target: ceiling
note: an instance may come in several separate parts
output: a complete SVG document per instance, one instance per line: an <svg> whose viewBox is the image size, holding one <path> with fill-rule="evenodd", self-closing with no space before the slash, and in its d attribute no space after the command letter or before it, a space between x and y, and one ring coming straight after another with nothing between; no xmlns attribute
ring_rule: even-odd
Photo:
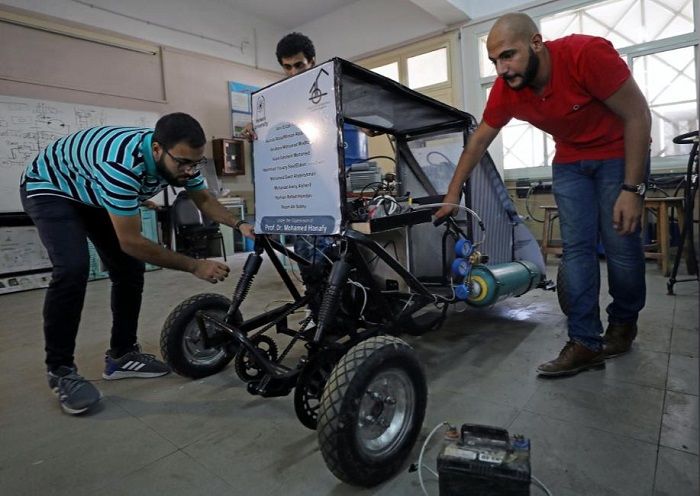
<svg viewBox="0 0 700 496"><path fill-rule="evenodd" d="M359 0L243 0L225 0L232 6L253 14L269 22L291 29L328 14L344 6L354 3Z"/></svg>
<svg viewBox="0 0 700 496"><path fill-rule="evenodd" d="M219 0L237 9L253 14L262 19L273 24L289 29L297 28L349 5L369 0ZM489 1L479 0L392 0L392 3L403 2L417 6L443 24L448 25L463 23L469 20L499 13L518 8L527 3L532 3L532 0L493 0ZM378 4L383 0L372 0Z"/></svg>

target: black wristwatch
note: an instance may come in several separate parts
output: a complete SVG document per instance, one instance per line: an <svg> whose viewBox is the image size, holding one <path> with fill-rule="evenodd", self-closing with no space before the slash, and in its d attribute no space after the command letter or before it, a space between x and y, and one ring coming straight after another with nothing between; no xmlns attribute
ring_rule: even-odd
<svg viewBox="0 0 700 496"><path fill-rule="evenodd" d="M244 220L240 220L235 223L234 228L239 231L240 231L240 227L242 224L246 224L248 223Z"/></svg>
<svg viewBox="0 0 700 496"><path fill-rule="evenodd" d="M631 185L623 183L621 186L621 190L635 193L644 198L647 188L645 181L636 185Z"/></svg>

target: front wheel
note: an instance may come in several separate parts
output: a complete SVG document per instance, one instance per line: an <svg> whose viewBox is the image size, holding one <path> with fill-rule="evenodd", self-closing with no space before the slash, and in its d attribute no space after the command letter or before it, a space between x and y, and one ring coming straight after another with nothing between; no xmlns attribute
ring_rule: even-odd
<svg viewBox="0 0 700 496"><path fill-rule="evenodd" d="M350 484L368 487L374 486L388 479L402 467L420 432L425 414L427 399L427 390L425 374L413 349L405 342L395 337L382 335L370 338L357 344L346 353L334 368L324 389L319 410L317 430L321 452L328 467L337 478Z"/></svg>
<svg viewBox="0 0 700 496"><path fill-rule="evenodd" d="M168 316L162 330L160 342L162 356L173 370L180 375L196 379L212 375L222 370L234 358L235 353L229 346L205 347L203 341L196 317L197 311L202 311L220 321L224 321L231 303L229 299L219 294L204 293L193 296L179 304ZM210 322L204 322L210 336L218 332ZM236 325L242 322L242 315L238 311L234 316L232 324Z"/></svg>

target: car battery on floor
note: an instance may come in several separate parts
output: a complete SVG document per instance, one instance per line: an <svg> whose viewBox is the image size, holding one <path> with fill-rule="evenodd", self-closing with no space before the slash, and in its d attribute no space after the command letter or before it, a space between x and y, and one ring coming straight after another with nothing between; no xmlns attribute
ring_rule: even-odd
<svg viewBox="0 0 700 496"><path fill-rule="evenodd" d="M439 496L529 496L531 479L530 456L530 441L522 436L515 435L511 437L506 430L494 427L470 424L464 424L455 440L448 440L438 456L437 463L439 478Z"/></svg>

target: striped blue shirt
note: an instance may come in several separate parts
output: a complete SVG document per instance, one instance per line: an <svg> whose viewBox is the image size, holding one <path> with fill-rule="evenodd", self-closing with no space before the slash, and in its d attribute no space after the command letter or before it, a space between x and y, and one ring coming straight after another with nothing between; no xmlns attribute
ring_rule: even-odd
<svg viewBox="0 0 700 496"><path fill-rule="evenodd" d="M137 215L140 203L168 187L167 181L159 175L152 154L153 129L126 127L114 127L104 126L86 129L64 137L48 146L26 167L23 176L26 185L27 197L42 195L57 195L81 202L88 205L105 208L109 213L124 216ZM206 189L206 183L198 171L184 186L188 191Z"/></svg>

